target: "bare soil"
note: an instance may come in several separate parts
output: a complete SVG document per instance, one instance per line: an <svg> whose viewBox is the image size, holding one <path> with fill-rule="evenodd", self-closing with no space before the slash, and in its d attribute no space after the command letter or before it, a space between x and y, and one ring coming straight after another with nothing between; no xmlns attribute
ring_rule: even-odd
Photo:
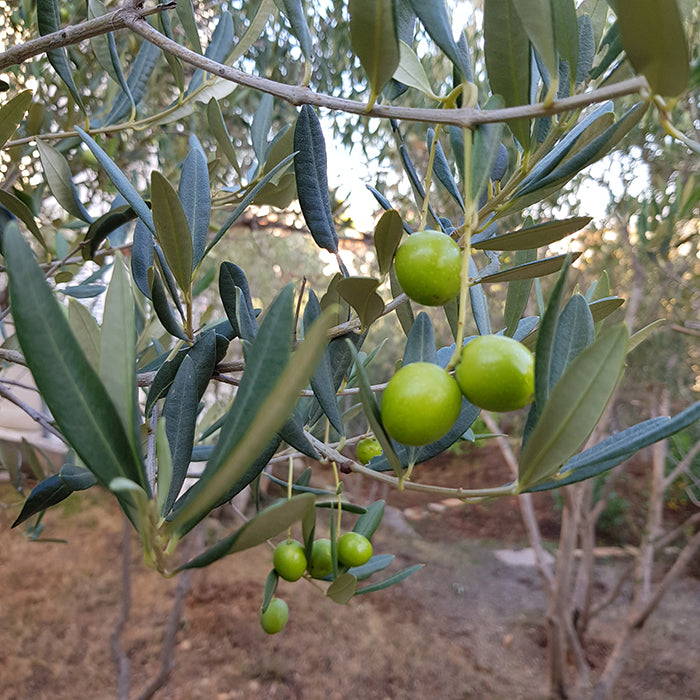
<svg viewBox="0 0 700 700"><path fill-rule="evenodd" d="M546 697L546 640L543 620L547 602L535 568L506 566L494 554L494 548L521 548L527 544L516 501L508 499L479 505L431 504L409 492L386 493L350 475L345 486L358 502L385 497L393 507L374 539L375 552L396 554L390 572L421 562L426 567L396 587L353 599L347 607L334 604L314 584L281 582L278 593L290 603L291 619L284 633L269 637L258 626L258 612L272 555L262 547L232 556L194 574L178 638L175 669L168 685L155 696L161 700L303 699L362 700L493 698L533 700ZM59 700L116 698L117 680L109 644L120 609L122 517L109 496L95 489L76 495L47 514L45 537L66 539L69 543L29 542L19 529L8 530L17 508L0 511L0 697L4 700ZM647 624L646 634L637 642L616 689L616 698L642 700L690 700L698 697L700 683L698 610L700 606L700 580L687 576L677 582ZM177 581L163 579L143 564L135 538L132 543L133 606L123 639L131 663L132 697L136 698L160 668L160 646ZM486 449L455 457L447 456L421 467L416 479L453 485L494 485L504 478L497 455ZM617 603L595 622L586 652L594 668L600 668L612 646L629 597L625 590ZM551 494L536 497L536 510L545 536L556 537L558 514ZM613 585L620 562L598 567L597 590L603 593ZM12 491L0 489L0 502L13 502ZM221 521L212 525L212 534L233 526Z"/></svg>

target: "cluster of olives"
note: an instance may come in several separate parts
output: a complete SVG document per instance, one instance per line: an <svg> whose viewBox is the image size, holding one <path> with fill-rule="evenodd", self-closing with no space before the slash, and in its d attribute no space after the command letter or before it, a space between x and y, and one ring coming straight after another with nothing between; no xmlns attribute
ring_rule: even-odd
<svg viewBox="0 0 700 700"><path fill-rule="evenodd" d="M325 579L333 572L333 563L330 539L318 539L313 542L309 560L302 543L289 538L276 546L273 556L273 566L279 577L290 582L298 581L306 573L313 579ZM369 539L358 532L346 532L337 541L336 551L338 563L346 567L358 567L367 563L373 555L373 548ZM287 623L289 615L288 606L284 600L273 597L266 608L260 612L260 622L264 631L269 634L274 634L283 630Z"/></svg>
<svg viewBox="0 0 700 700"><path fill-rule="evenodd" d="M483 335L475 338L465 345L453 376L440 366L426 362L415 362L404 366L392 377L383 394L381 405L381 417L386 432L401 444L418 446L433 442L444 436L456 422L461 409L463 397L479 408L500 412L515 410L530 402L534 391L534 357L526 347L512 338L500 335ZM394 262L396 274L401 287L410 299L425 305L440 306L455 298L460 291L462 263L460 248L450 236L434 231L422 231L411 235L398 248Z"/></svg>

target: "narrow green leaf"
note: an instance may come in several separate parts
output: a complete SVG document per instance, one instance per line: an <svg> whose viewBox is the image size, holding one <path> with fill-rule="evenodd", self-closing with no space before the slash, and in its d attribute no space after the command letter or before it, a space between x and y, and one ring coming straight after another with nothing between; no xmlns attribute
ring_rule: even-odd
<svg viewBox="0 0 700 700"><path fill-rule="evenodd" d="M172 309L170 306L165 288L160 276L154 267L149 267L147 272L150 291L150 297L152 301L154 310L160 322L165 330L172 335L177 338L187 341L189 340L176 318Z"/></svg>
<svg viewBox="0 0 700 700"><path fill-rule="evenodd" d="M142 220L138 219L134 227L132 248L131 263L132 275L136 286L139 290L147 299L151 299L151 290L149 281L148 270L154 266L154 244L152 235Z"/></svg>
<svg viewBox="0 0 700 700"><path fill-rule="evenodd" d="M316 370L311 378L311 385L315 398L333 427L342 437L346 433L338 405L329 349L327 348ZM304 327L310 327L322 313L321 306L315 293L310 289L303 317Z"/></svg>
<svg viewBox="0 0 700 700"><path fill-rule="evenodd" d="M696 402L674 417L658 417L647 420L611 436L600 443L576 455L566 462L554 479L533 486L529 491L540 491L552 489L594 477L624 462L643 448L667 438L683 430L700 419L700 402Z"/></svg>
<svg viewBox="0 0 700 700"><path fill-rule="evenodd" d="M625 301L624 298L612 297L601 299L590 303L590 311L595 324L607 317L623 305Z"/></svg>
<svg viewBox="0 0 700 700"><path fill-rule="evenodd" d="M257 194L253 203L257 206L264 205L273 206L280 209L286 209L297 196L296 181L293 165L289 160L294 151L294 132L293 125L285 125L281 131L276 135L269 147L266 159L262 168L262 174L266 175L274 170L275 174L264 188ZM289 163L285 168L277 169L278 165L285 160Z"/></svg>
<svg viewBox="0 0 700 700"><path fill-rule="evenodd" d="M23 239L17 227L11 224L6 228L4 251L9 275L12 310L18 338L28 364L43 398L62 432L83 462L105 486L116 476L126 476L144 484L143 465L123 427L119 414L103 385L72 334L64 313L51 293L28 245ZM122 506L129 512L128 502L122 501Z"/></svg>
<svg viewBox="0 0 700 700"><path fill-rule="evenodd" d="M472 200L478 202L488 183L500 149L503 127L503 122L494 124L481 124L474 127L473 132L473 143L471 163L471 194ZM486 110L502 108L504 103L500 95L490 97L482 109Z"/></svg>
<svg viewBox="0 0 700 700"><path fill-rule="evenodd" d="M262 94L258 107L254 115L251 127L251 138L254 152L260 168L262 167L266 157L268 146L268 137L272 122L274 99L272 95L268 94Z"/></svg>
<svg viewBox="0 0 700 700"><path fill-rule="evenodd" d="M383 214L375 227L374 236L374 241L380 273L385 276L391 267L394 255L403 235L403 223L400 214L395 210L391 209Z"/></svg>
<svg viewBox="0 0 700 700"><path fill-rule="evenodd" d="M331 209L327 177L327 160L325 143L319 119L311 106L305 104L301 109L295 128L294 137L294 147L297 152L294 163L299 203L306 223L317 245L333 253L338 252L338 238Z"/></svg>
<svg viewBox="0 0 700 700"><path fill-rule="evenodd" d="M518 327L522 315L525 311L530 297L532 280L516 280L509 283L508 287L505 307L504 311L505 335L512 337ZM536 260L537 254L536 249L515 251L514 263L516 267Z"/></svg>
<svg viewBox="0 0 700 700"><path fill-rule="evenodd" d="M344 605L348 603L355 594L357 586L357 578L353 575L349 573L343 573L336 577L332 584L327 589L325 595L338 604Z"/></svg>
<svg viewBox="0 0 700 700"><path fill-rule="evenodd" d="M519 16L526 33L531 43L542 59L550 75L550 84L545 103L551 103L558 92L558 56L553 14L551 0L517 0L512 4Z"/></svg>
<svg viewBox="0 0 700 700"><path fill-rule="evenodd" d="M464 209L464 203L449 163L439 140L435 144L435 157L433 167L434 175L463 211ZM430 148L434 140L435 132L430 127L426 132L428 147Z"/></svg>
<svg viewBox="0 0 700 700"><path fill-rule="evenodd" d="M101 345L100 336L100 329L96 320L85 306L81 303L71 298L68 307L68 321L72 332L86 357L95 371L99 372L100 360L100 349Z"/></svg>
<svg viewBox="0 0 700 700"><path fill-rule="evenodd" d="M585 14L578 17L578 40L579 52L575 77L575 85L577 86L588 79L592 68L596 50L593 21L589 15Z"/></svg>
<svg viewBox="0 0 700 700"><path fill-rule="evenodd" d="M489 283L529 279L545 276L559 271L566 262L566 258L570 256L572 261L577 259L581 253L576 253L572 255L568 254L564 254L543 259L538 261L517 266L489 275L480 279L480 283Z"/></svg>
<svg viewBox="0 0 700 700"><path fill-rule="evenodd" d="M410 4L431 38L442 50L461 74L463 81L473 81L472 69L468 57L454 41L452 23L447 13L446 3L442 0L410 0Z"/></svg>
<svg viewBox="0 0 700 700"><path fill-rule="evenodd" d="M632 334L628 346L628 353L635 349L640 344L650 337L654 333L656 329L662 326L667 322L666 319L657 319L639 330Z"/></svg>
<svg viewBox="0 0 700 700"><path fill-rule="evenodd" d="M188 569L205 567L224 556L257 546L274 537L305 517L309 510L314 510L315 497L311 494L301 494L290 499L282 501L262 511L249 520L242 528L220 541L200 555L180 567L178 571Z"/></svg>
<svg viewBox="0 0 700 700"><path fill-rule="evenodd" d="M113 269L112 279L106 295L102 328L100 336L100 378L112 400L121 418L126 433L129 437L135 450L137 445L136 386L136 348L135 303L128 273L121 253L117 252Z"/></svg>
<svg viewBox="0 0 700 700"><path fill-rule="evenodd" d="M568 63L571 86L563 86L570 92L569 88L574 86L578 68L579 46L579 26L577 17L575 0L556 0L551 3L551 8L555 33L556 50L561 58Z"/></svg>
<svg viewBox="0 0 700 700"><path fill-rule="evenodd" d="M220 439L199 481L176 506L171 523L171 529L180 536L190 530L225 495L231 497L258 476L265 463L259 464L256 459L288 419L299 397L299 393L307 384L321 357L327 341L327 332L331 324L331 313L327 312L306 332L306 336L289 361L289 351L294 315L291 287L282 292L271 306L247 356L247 366L233 405L222 428Z"/></svg>
<svg viewBox="0 0 700 700"><path fill-rule="evenodd" d="M346 341L355 363L355 374L365 415L369 424L370 428L381 445L383 451L382 458L399 479L403 473L403 467L396 453L393 443L383 428L379 407L372 391L364 366L360 360L358 352L350 340Z"/></svg>
<svg viewBox="0 0 700 700"><path fill-rule="evenodd" d="M93 473L89 470L74 464L67 462L61 468L59 472L59 476L64 483L73 491L85 490L94 486L98 483Z"/></svg>
<svg viewBox="0 0 700 700"><path fill-rule="evenodd" d="M31 211L22 200L5 190L0 190L0 204L10 211L14 215L24 223L35 238L42 245L43 249L47 249L43 236L35 221Z"/></svg>
<svg viewBox="0 0 700 700"><path fill-rule="evenodd" d="M131 206L150 231L155 234L155 228L151 211L139 194L123 173L114 162L92 137L76 125L74 128L103 168L117 189Z"/></svg>
<svg viewBox="0 0 700 700"><path fill-rule="evenodd" d="M283 0L284 13L287 17L290 23L292 29L292 33L299 42L302 53L307 60L311 58L313 49L313 43L307 18L302 0Z"/></svg>
<svg viewBox="0 0 700 700"><path fill-rule="evenodd" d="M229 11L223 11L218 20L210 41L204 53L205 57L222 64L226 60L230 53L232 48L234 36L234 30L232 17ZM198 68L191 77L185 96L191 96L199 90L204 82L204 71ZM209 97L207 97L205 102L209 102Z"/></svg>
<svg viewBox="0 0 700 700"><path fill-rule="evenodd" d="M20 92L7 102L0 109L0 149L14 133L21 122L32 101L32 93L29 89Z"/></svg>
<svg viewBox="0 0 700 700"><path fill-rule="evenodd" d="M522 440L523 449L529 438L530 434L536 423L543 407L547 403L551 387L550 382L553 346L555 341L564 291L570 265L570 260L563 267L552 290L538 330L535 354L535 389L534 400L529 412Z"/></svg>
<svg viewBox="0 0 700 700"><path fill-rule="evenodd" d="M572 128L535 164L530 172L521 182L515 192L519 195L530 191L539 187L539 181L549 174L572 150L579 139L588 141L586 135L595 123L605 123L606 128L611 124L603 121L613 110L613 101L606 101L582 119Z"/></svg>
<svg viewBox="0 0 700 700"><path fill-rule="evenodd" d="M556 384L577 355L594 341L594 321L585 298L581 294L577 294L572 297L564 308L558 320L556 331L551 350L549 385L550 391Z"/></svg>
<svg viewBox="0 0 700 700"><path fill-rule="evenodd" d="M377 98L394 74L400 59L399 45L395 20L393 0L349 0L351 46L354 52L358 56L369 81L371 90L367 106L369 110L375 103Z"/></svg>
<svg viewBox="0 0 700 700"><path fill-rule="evenodd" d="M110 112L104 121L107 125L116 123L130 116L135 106L139 104L145 95L148 81L154 69L161 52L157 46L148 41L143 41L135 59L126 82L128 90L122 90L115 99Z"/></svg>
<svg viewBox="0 0 700 700"><path fill-rule="evenodd" d="M21 524L33 516L59 503L67 498L73 491L63 481L58 474L54 474L36 485L32 490L27 499L24 503L20 513L11 526L13 528Z"/></svg>
<svg viewBox="0 0 700 700"><path fill-rule="evenodd" d="M370 540L379 526L384 515L385 507L385 500L378 500L369 505L364 514L359 517L353 528L353 532L360 534Z"/></svg>
<svg viewBox="0 0 700 700"><path fill-rule="evenodd" d="M59 204L68 212L78 218L90 224L93 220L81 202L74 184L71 171L68 163L64 156L54 148L41 140L37 140L37 147L46 179L50 189Z"/></svg>
<svg viewBox="0 0 700 700"><path fill-rule="evenodd" d="M486 295L481 284L472 284L469 289L470 304L475 323L480 334L486 335L491 333L491 326ZM458 313L456 306L456 302L450 302L444 308L449 321L453 330L453 335L456 335L454 329L456 325L456 317ZM469 271L470 277L474 278L478 276L478 271L474 260L470 258L469 265ZM455 314L449 314L450 304Z"/></svg>
<svg viewBox="0 0 700 700"><path fill-rule="evenodd" d="M194 441L197 417L198 401L197 380L194 363L190 357L186 356L180 365L164 404L163 413L171 460L172 470L167 495L160 515L166 516L176 501L186 477L191 458Z"/></svg>
<svg viewBox="0 0 700 700"><path fill-rule="evenodd" d="M376 291L381 281L373 278L353 277L348 277L338 282L337 288L340 295L357 313L362 325L362 330L367 328L382 315L384 308L384 303L381 297Z"/></svg>
<svg viewBox="0 0 700 700"><path fill-rule="evenodd" d="M197 22L195 18L192 0L176 0L176 12L188 40L192 48L198 53L202 54L203 52L198 31Z"/></svg>
<svg viewBox="0 0 700 700"><path fill-rule="evenodd" d="M392 564L396 556L392 555L386 554L384 555L375 555L364 565L357 567L353 567L349 568L347 573L352 574L359 582L369 578L374 574L385 569Z"/></svg>
<svg viewBox="0 0 700 700"><path fill-rule="evenodd" d="M597 424L619 380L624 363L628 339L627 327L621 324L604 331L591 345L578 354L552 390L546 403L540 410L540 416L521 454L518 481L522 489L528 489L540 482L551 478L561 467L583 444Z"/></svg>
<svg viewBox="0 0 700 700"><path fill-rule="evenodd" d="M223 117L220 106L217 100L212 97L207 106L207 116L209 128L219 147L240 178L242 175L234 147Z"/></svg>
<svg viewBox="0 0 700 700"><path fill-rule="evenodd" d="M365 586L355 591L355 596L363 593L370 593L378 591L399 583L411 575L423 568L424 564L418 564L407 568L381 581Z"/></svg>
<svg viewBox="0 0 700 700"><path fill-rule="evenodd" d="M157 238L161 245L167 262L180 288L187 298L190 293L193 264L193 244L189 225L181 202L175 190L163 175L154 169L151 174L151 192L154 224Z"/></svg>
<svg viewBox="0 0 700 700"><path fill-rule="evenodd" d="M69 62L66 49L62 47L47 51L47 58L68 89L79 108L85 113L84 104L73 78L73 71ZM60 16L58 4L58 0L37 0L36 6L37 10L37 23L40 35L46 35L60 30Z"/></svg>
<svg viewBox="0 0 700 700"><path fill-rule="evenodd" d="M192 240L192 272L198 266L203 257L207 242L211 209L210 182L206 159L202 151L196 147L191 149L183 165L178 190L178 196L187 220Z"/></svg>
<svg viewBox="0 0 700 700"><path fill-rule="evenodd" d="M83 248L83 255L84 259L93 259L96 254L99 247L106 238L119 228L136 218L136 213L130 205L126 204L111 209L91 223L85 236L84 242L89 242L90 245Z"/></svg>
<svg viewBox="0 0 700 700"><path fill-rule="evenodd" d="M587 166L599 160L607 154L633 127L637 125L648 108L648 103L639 103L627 111L622 118L609 127L580 150L575 152L571 157L565 159L547 175L516 193L520 197L531 192L537 191L537 202L543 197L547 187L557 189Z"/></svg>
<svg viewBox="0 0 700 700"><path fill-rule="evenodd" d="M165 505L168 494L169 494L173 471L172 457L166 431L165 418L160 418L157 423L156 428L156 443L157 473L156 488L158 513L165 513Z"/></svg>
<svg viewBox="0 0 700 700"><path fill-rule="evenodd" d="M402 41L399 41L399 62L393 74L393 78L406 86L415 88L436 101L440 99L438 95L434 92L420 60L411 47Z"/></svg>
<svg viewBox="0 0 700 700"><path fill-rule="evenodd" d="M615 11L617 15L623 47L635 70L645 76L653 92L665 96L677 96L685 90L690 76L689 53L682 19L677 2L673 0L617 0Z"/></svg>
<svg viewBox="0 0 700 700"><path fill-rule="evenodd" d="M243 270L233 263L225 262L220 265L219 280L219 291L224 309L235 334L245 340L252 341L257 333L258 326L247 279Z"/></svg>
<svg viewBox="0 0 700 700"><path fill-rule="evenodd" d="M416 318L408 336L404 351L403 360L403 366L416 362L429 362L437 365L437 356L433 326L429 316L425 312L421 312Z"/></svg>
<svg viewBox="0 0 700 700"><path fill-rule="evenodd" d="M476 249L504 251L513 251L539 248L560 240L566 236L583 228L592 221L592 217L574 217L567 219L525 227L516 231L493 237L474 243L472 247Z"/></svg>
<svg viewBox="0 0 700 700"><path fill-rule="evenodd" d="M517 0L486 0L484 7L484 48L487 72L492 93L501 95L507 107L529 104L530 66L530 48L528 38L516 8ZM508 122L509 127L523 148L529 150L530 124L528 120L521 119Z"/></svg>
<svg viewBox="0 0 700 700"><path fill-rule="evenodd" d="M261 612L264 613L267 609L275 594L279 580L279 576L273 567L266 578L263 595L263 602L261 608Z"/></svg>

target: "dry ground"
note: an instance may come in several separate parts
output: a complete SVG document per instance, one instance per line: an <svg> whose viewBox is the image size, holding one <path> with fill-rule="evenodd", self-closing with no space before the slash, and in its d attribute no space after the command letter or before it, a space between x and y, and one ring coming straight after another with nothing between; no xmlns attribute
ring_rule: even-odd
<svg viewBox="0 0 700 700"><path fill-rule="evenodd" d="M426 508L421 500L405 494L390 500L409 513L412 530L381 527L375 539L375 552L397 554L392 571L421 561L427 566L395 588L356 598L346 607L335 605L310 583L281 583L279 592L291 605L290 623L283 633L269 638L259 628L257 616L271 556L263 547L236 555L195 574L178 639L177 666L169 685L155 696L161 700L296 699L374 700L428 698L442 700L494 698L533 700L546 696L546 651L543 619L546 601L534 568L506 566L493 555L493 547L522 547L526 543L516 504L510 500L475 506ZM46 536L69 539L69 544L26 541L20 529L8 530L16 509L0 512L0 697L4 700L98 700L116 697L116 675L108 643L119 613L121 517L107 495L93 489L52 510L46 517ZM688 700L699 697L700 680L698 619L700 580L688 576L678 581L648 624L647 636L637 644L618 686L615 697L639 700ZM134 540L132 550L134 605L124 640L132 664L133 698L156 673L164 627L176 582L164 579L144 566ZM626 596L595 624L587 652L592 663L599 663L610 649L627 600ZM433 482L455 480L455 469L468 470L462 457L458 462L444 460L424 469ZM556 533L556 514L549 494L537 497L538 515L546 534ZM615 568L601 567L597 587L602 591L613 584ZM348 476L347 487L361 499L367 496L367 486ZM0 500L7 503L13 496L4 488ZM481 462L491 459L487 452L478 454Z"/></svg>

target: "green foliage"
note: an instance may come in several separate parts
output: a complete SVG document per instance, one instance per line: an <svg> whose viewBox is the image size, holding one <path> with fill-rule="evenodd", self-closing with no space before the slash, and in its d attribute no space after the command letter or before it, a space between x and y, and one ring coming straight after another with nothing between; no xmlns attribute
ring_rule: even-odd
<svg viewBox="0 0 700 700"><path fill-rule="evenodd" d="M338 542L350 513L361 514L352 531L369 539L383 520L383 501L364 508L341 500L342 484L318 489L307 472L297 481L268 477L286 488L286 499L258 509L248 522L184 564L174 558L178 542L217 507L257 481L283 449L409 488L412 468L473 436L480 409L458 396L440 438L426 445L402 446L385 432L379 398L395 359L378 334L389 336L404 366L425 362L449 381L470 333L509 336L535 349L535 396L523 428L518 479L495 489L453 489L458 498L477 498L549 489L601 475L648 445L695 426L700 405L686 399L674 417L641 421L582 451L639 345L656 343L657 314L632 338L616 312L623 302L603 275L594 287L581 283L592 254L608 245L588 217L574 216L567 202L545 217L549 200L607 154L618 153L641 120L655 139L665 129L693 149L688 116L645 89L681 100L691 74L681 16L674 2L659 16L659 3L616 1L616 23L589 3L485 0L482 52L473 18L456 40L447 3L416 0L306 4L300 0L264 0L222 10L216 4L160 4L141 41L101 0L87 2L88 16L105 23L80 60L66 49L76 31L66 26L47 55L49 69L3 63L12 84L0 112L0 142L8 178L0 193L0 231L15 334L4 346L23 357L62 437L80 462L40 476L14 524L24 521L96 482L111 491L139 533L146 560L164 575L205 565L268 540L301 522L304 551L310 556L316 536L316 507L331 508L329 597L338 603L399 583L419 565L357 587L392 564L393 556L379 553L355 568L338 561ZM644 255L655 262L677 260L696 244L676 223L697 220L697 179L664 172L628 213ZM380 206L373 251L348 234L353 222L329 184L325 127L369 153L369 187ZM429 228L456 252L451 285L432 316L415 306L420 300L394 266L401 238ZM56 0L40 0L21 40L58 31L61 22ZM370 428L383 451L364 466L335 451ZM264 584L263 611L269 610L277 587L276 573ZM422 262L417 273L444 282L433 263ZM640 75L620 88L616 81L624 69ZM579 232L579 250L567 253L566 237ZM624 97L634 91L645 99L634 105ZM192 484L192 461L204 461ZM342 258L353 248L355 270ZM258 249L241 242L246 231ZM42 248L36 259L28 237ZM93 307L76 300L97 298Z"/></svg>

